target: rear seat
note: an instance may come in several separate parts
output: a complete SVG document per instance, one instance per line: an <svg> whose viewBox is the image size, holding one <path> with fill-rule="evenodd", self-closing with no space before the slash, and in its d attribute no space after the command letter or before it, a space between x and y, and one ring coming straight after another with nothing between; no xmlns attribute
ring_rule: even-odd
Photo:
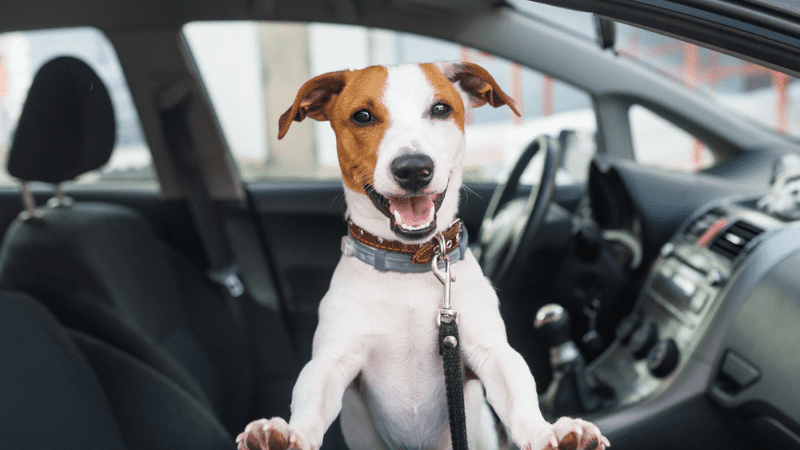
<svg viewBox="0 0 800 450"><path fill-rule="evenodd" d="M9 226L0 249L0 280L6 285L32 295L42 302L68 330L73 342L98 377L127 448L161 448L163 430L174 429L177 437L182 431L195 433L182 444L169 448L210 448L239 432L248 421L265 413L254 411L254 373L243 330L238 326L224 298L195 265L159 240L143 216L131 208L107 203L74 203L60 194L59 184L106 164L114 144L115 122L108 92L92 69L75 58L61 57L44 64L32 82L9 153L8 172L23 181L23 192L27 181L41 181L56 184L58 194L50 206L35 208L29 201L27 210Z"/></svg>

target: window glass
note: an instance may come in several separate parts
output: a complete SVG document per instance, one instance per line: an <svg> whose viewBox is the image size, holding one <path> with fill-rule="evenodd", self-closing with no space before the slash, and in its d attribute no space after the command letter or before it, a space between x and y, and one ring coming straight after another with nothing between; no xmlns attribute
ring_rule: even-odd
<svg viewBox="0 0 800 450"><path fill-rule="evenodd" d="M79 177L74 183L83 184L106 182L117 184L155 184L155 177L149 150L145 141L137 113L121 68L111 43L99 30L91 28L76 28L0 34L0 63L7 73L7 90L0 89L0 160L2 167L0 171L0 186L17 184L7 173L5 161L13 138L14 131L31 83L39 68L53 58L66 55L77 57L92 67L107 87L114 107L117 126L116 141L110 162L103 167Z"/></svg>
<svg viewBox="0 0 800 450"><path fill-rule="evenodd" d="M299 179L335 179L340 176L333 132L328 123L309 120L294 124L284 139L277 140L278 118L292 103L297 92L304 82L318 74L345 69L357 69L377 64L388 65L401 63L458 60L475 62L486 68L520 107L522 118L515 117L509 108L482 107L470 110L466 132L465 181L496 181L504 178L522 150L529 142L542 133L557 134L564 129L572 129L593 135L596 123L590 96L574 87L504 59L456 44L417 35L380 29L315 23L195 22L184 26L185 36L241 175L245 181ZM560 176L562 182L575 181L574 177ZM531 174L526 180L534 181L536 176Z"/></svg>
<svg viewBox="0 0 800 450"><path fill-rule="evenodd" d="M633 105L629 111L629 117L633 143L634 157L639 163L681 171L697 171L712 166L715 161L714 156L702 142L687 132L646 108L639 105Z"/></svg>
<svg viewBox="0 0 800 450"><path fill-rule="evenodd" d="M734 57L655 33L618 23L616 50L620 55L640 62L681 82L730 112L782 134L800 138L800 85L795 78Z"/></svg>

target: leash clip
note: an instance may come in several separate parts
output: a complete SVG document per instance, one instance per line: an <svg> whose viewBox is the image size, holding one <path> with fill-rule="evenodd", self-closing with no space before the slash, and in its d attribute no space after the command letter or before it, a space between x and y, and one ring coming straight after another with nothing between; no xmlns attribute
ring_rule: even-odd
<svg viewBox="0 0 800 450"><path fill-rule="evenodd" d="M432 272L443 285L444 289L444 294L442 306L438 311L436 321L438 327L443 323L458 322L459 313L451 308L451 283L455 281L455 276L450 269L451 262L447 252L448 249L443 235L440 231L436 237L439 243L434 249L434 255L431 262L432 266ZM441 258L445 263L445 269L441 270L438 265Z"/></svg>

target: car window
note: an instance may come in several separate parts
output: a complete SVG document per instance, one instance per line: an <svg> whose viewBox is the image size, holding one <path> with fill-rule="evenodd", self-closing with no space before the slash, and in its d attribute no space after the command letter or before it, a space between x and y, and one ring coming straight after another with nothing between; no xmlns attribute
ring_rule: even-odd
<svg viewBox="0 0 800 450"><path fill-rule="evenodd" d="M184 32L190 49L242 178L246 181L281 180L320 180L337 179L340 175L333 131L327 123L310 120L295 124L283 140L277 140L278 117L291 105L298 90L306 80L323 73L345 69L356 69L376 64L388 65L401 63L458 60L470 61L484 66L520 107L522 118L514 116L509 108L482 107L471 110L468 116L464 180L493 182L503 179L525 146L538 135L544 133L556 135L563 129L572 129L592 136L595 130L596 121L590 96L577 88L506 60L468 47L417 35L386 30L344 25L253 22L196 22L185 25ZM579 182L586 170L560 170L558 182ZM575 162L588 160L581 152L594 153L594 147L582 145L579 151L570 152ZM522 180L530 182L538 179L535 162Z"/></svg>
<svg viewBox="0 0 800 450"><path fill-rule="evenodd" d="M119 62L111 44L103 33L93 27L20 32L0 34L0 60L6 73L7 90L0 89L0 160L2 167L0 171L0 186L17 184L7 172L5 163L16 125L33 78L41 66L55 57L68 55L79 58L92 67L108 88L114 109L117 127L115 147L108 164L97 170L82 175L74 183L83 184L112 183L118 186L126 184L156 184L150 152L145 141L140 122Z"/></svg>
<svg viewBox="0 0 800 450"><path fill-rule="evenodd" d="M635 160L643 164L652 165L674 170L688 172L701 170L712 166L716 161L714 156L702 142L689 133L641 105L633 105L629 110L629 117L634 155Z"/></svg>
<svg viewBox="0 0 800 450"><path fill-rule="evenodd" d="M655 33L624 24L617 24L617 40L615 49L619 55L639 62L663 74L679 81L716 104L722 109L778 133L794 137L800 137L800 116L797 112L800 104L800 83L793 77L734 57ZM695 138L644 107L636 106L630 110L635 156L640 162L681 170L699 170L714 164L713 155ZM672 152L667 149L671 146L675 148Z"/></svg>

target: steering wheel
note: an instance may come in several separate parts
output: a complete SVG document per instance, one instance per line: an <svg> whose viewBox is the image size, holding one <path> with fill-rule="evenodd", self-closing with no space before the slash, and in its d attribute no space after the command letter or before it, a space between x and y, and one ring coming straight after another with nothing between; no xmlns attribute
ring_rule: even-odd
<svg viewBox="0 0 800 450"><path fill-rule="evenodd" d="M497 187L488 206L482 222L478 243L478 258L485 274L498 287L508 275L515 275L514 268L522 267L538 247L536 237L547 214L555 188L555 177L560 155L556 141L551 136L543 135L533 140L525 149L515 164L506 181ZM533 158L539 151L543 151L545 157L539 186L533 186L530 194L525 202L515 198L521 176Z"/></svg>

